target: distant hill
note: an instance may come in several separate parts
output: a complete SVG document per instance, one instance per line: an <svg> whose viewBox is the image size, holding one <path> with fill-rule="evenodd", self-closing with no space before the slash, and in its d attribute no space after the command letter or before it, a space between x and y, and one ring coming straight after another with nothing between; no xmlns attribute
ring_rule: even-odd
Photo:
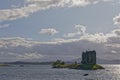
<svg viewBox="0 0 120 80"><path fill-rule="evenodd" d="M40 64L49 65L47 64L51 64L55 61L48 61L40 62L36 62L22 61L18 61L14 62L0 62L0 64L31 64L35 65ZM114 60L108 60L97 58L97 64L120 64L120 60L116 60L118 59ZM74 63L76 61L78 63L80 63L82 59L80 58L76 58L78 59L74 59L69 61L65 61L65 62L70 63Z"/></svg>
<svg viewBox="0 0 120 80"><path fill-rule="evenodd" d="M28 64L39 65L39 64L46 65L54 63L52 62L29 62L21 61L18 61L14 62L0 62L3 64L15 64L15 65L19 64L17 65L22 64Z"/></svg>

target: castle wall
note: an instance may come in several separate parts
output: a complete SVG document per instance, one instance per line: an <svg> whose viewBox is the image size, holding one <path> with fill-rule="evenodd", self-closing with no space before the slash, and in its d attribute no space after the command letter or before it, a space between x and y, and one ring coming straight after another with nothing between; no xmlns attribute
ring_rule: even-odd
<svg viewBox="0 0 120 80"><path fill-rule="evenodd" d="M96 52L94 51L85 51L87 52L83 52L82 55L82 62L80 63L85 64L96 64Z"/></svg>

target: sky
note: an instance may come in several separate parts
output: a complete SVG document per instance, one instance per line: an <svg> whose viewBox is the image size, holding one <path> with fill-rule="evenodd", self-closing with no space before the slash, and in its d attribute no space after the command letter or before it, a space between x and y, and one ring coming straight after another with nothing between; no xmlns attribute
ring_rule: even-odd
<svg viewBox="0 0 120 80"><path fill-rule="evenodd" d="M0 5L0 62L15 61L52 61L57 59L66 60L71 60L76 59L80 57L82 52L88 50L96 50L97 54L97 57L101 59L112 60L119 60L120 54L120 0L1 0Z"/></svg>

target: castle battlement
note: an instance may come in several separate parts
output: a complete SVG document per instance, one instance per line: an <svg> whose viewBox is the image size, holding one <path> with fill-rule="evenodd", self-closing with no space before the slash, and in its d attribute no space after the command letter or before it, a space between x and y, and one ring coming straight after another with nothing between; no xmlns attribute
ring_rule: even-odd
<svg viewBox="0 0 120 80"><path fill-rule="evenodd" d="M87 51L82 53L82 59L81 63L84 64L96 64L96 51L92 50L94 51Z"/></svg>

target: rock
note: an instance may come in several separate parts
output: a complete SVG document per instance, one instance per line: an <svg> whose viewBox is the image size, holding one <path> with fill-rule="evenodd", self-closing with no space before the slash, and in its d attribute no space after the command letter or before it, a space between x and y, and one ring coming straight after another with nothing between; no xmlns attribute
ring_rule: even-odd
<svg viewBox="0 0 120 80"><path fill-rule="evenodd" d="M88 74L84 74L83 76L88 76Z"/></svg>

